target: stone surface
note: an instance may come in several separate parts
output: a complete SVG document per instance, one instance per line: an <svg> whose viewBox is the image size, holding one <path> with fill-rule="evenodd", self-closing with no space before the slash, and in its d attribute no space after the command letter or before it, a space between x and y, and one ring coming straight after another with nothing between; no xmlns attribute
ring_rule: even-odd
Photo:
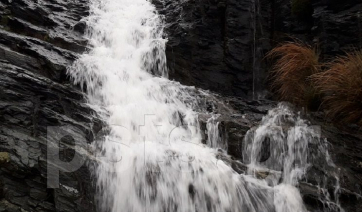
<svg viewBox="0 0 362 212"><path fill-rule="evenodd" d="M310 11L297 15L292 13L291 0L187 0L181 1L163 0L153 0L160 12L165 17L166 27L166 33L169 40L167 47L168 65L170 69L170 78L188 85L193 85L219 93L223 95L257 99L265 97L267 87L267 72L270 66L265 58L266 53L274 46L283 41L289 41L295 38L307 43L317 45L322 54L321 59L325 61L331 57L356 48L362 48L362 4L360 0L322 0L310 1Z"/></svg>
<svg viewBox="0 0 362 212"><path fill-rule="evenodd" d="M85 103L84 94L71 84L66 74L66 67L71 64L85 48L86 43L82 35L82 27L78 24L82 18L86 16L88 10L87 1L66 1L40 0L35 2L30 0L0 0L0 138L0 211L59 211L70 212L95 211L94 196L95 190L89 170L86 164L73 173L60 172L60 181L59 188L49 188L47 181L49 174L47 165L49 161L54 161L55 158L47 158L48 147L51 141L60 143L60 160L65 161L71 161L74 155L89 160L89 149L88 144L93 141L93 136L100 128L101 124L96 115ZM48 131L54 129L58 132L63 133L58 127L64 127L66 137L57 141L56 136ZM75 145L69 137L78 141Z"/></svg>
<svg viewBox="0 0 362 212"><path fill-rule="evenodd" d="M245 97L251 97L253 94L253 65L259 58L256 52L260 50L254 45L255 35L259 33L254 10L256 10L254 0L218 0L220 1L200 0L177 1L169 0L162 1L154 0L161 14L165 16L166 28L166 33L169 40L166 51L168 60L168 64L170 71L170 78L187 85L196 85L201 88L211 90L226 95Z"/></svg>
<svg viewBox="0 0 362 212"><path fill-rule="evenodd" d="M348 0L344 1L340 0L325 0L311 1L312 13L303 16L298 18L291 14L291 10L290 1L284 0L276 0L275 13L273 18L274 24L273 40L274 39L279 41L285 39L286 36L292 36L310 44L314 44L317 45L321 52L322 60L326 60L330 57L338 54L342 54L346 51L350 51L355 49L362 48L362 40L361 36L362 30L362 18L361 14L362 8L362 2L358 0Z"/></svg>
<svg viewBox="0 0 362 212"><path fill-rule="evenodd" d="M335 173L339 176L340 183L339 198L342 207L349 212L358 212L362 211L362 203L359 198L362 198L361 188L362 184L362 131L357 127L337 127L330 123L326 122L322 113L317 113L305 114L301 111L301 116L305 119L310 121L310 126L318 126L321 130L321 139L328 142L328 149L330 156L336 167L330 167L330 165L325 163L325 158L315 158L312 166L308 168L305 178L301 180L298 186L309 211L317 212L322 210L327 205L322 202L328 200L324 194L329 194L331 200L335 200L334 193L336 189L336 184ZM263 100L264 101L247 101L240 98L230 97L219 97L221 98L213 101L215 112L222 114L217 120L220 124L220 136L227 140L228 144L227 152L230 156L220 155L220 159L230 164L237 173L245 173L246 168L243 162L243 153L244 137L248 130L258 125L265 114L271 109L276 106L275 102ZM320 151L316 146L310 145L308 150L312 153L316 151ZM258 178L262 178L270 173L256 172ZM340 211L332 206L331 211L336 212Z"/></svg>
<svg viewBox="0 0 362 212"><path fill-rule="evenodd" d="M339 174L341 190L340 199L342 205L347 212L358 212L362 211L362 203L360 200L362 196L362 132L361 128L354 126L335 126L331 123L325 121L325 117L320 113L313 113L309 115L309 119L313 125L321 126L322 133L322 137L327 139L329 146L329 152L331 153L331 157L337 168L337 172ZM322 178L321 176L328 178L328 170L321 169L318 165L312 168L312 171L317 170L314 172L309 174L309 182L313 183ZM327 184L328 191L332 191L336 188L331 187L332 184ZM310 197L309 195L305 195L306 199Z"/></svg>
<svg viewBox="0 0 362 212"><path fill-rule="evenodd" d="M310 126L320 126L321 130L321 140L326 140L328 143L328 148L330 156L336 167L332 167L324 162L326 158L315 158L312 166L308 168L305 178L301 180L298 186L309 211L317 212L322 211L326 206L325 202L335 199L334 195L336 182L335 175L339 176L340 183L339 198L340 202L345 211L354 212L360 212L362 207L360 199L361 198L362 166L361 158L362 152L362 134L361 130L355 127L351 127L337 128L330 123L326 123L321 113L304 114L302 111L301 116L305 119L310 121ZM249 130L258 125L262 118L268 111L276 106L276 102L268 101L248 101L241 98L229 97L219 97L210 100L209 104L213 105L214 112L222 115L218 117L220 137L227 141L227 156L222 150L218 157L232 167L237 172L241 174L245 172L247 168L243 162L244 137ZM263 179L271 173L256 171L257 177ZM309 149L311 155L316 153L316 151L320 151L317 147L310 144ZM208 118L201 118L201 122L205 125ZM339 211L331 205L330 211L337 212ZM329 194L330 199L326 198L325 194Z"/></svg>

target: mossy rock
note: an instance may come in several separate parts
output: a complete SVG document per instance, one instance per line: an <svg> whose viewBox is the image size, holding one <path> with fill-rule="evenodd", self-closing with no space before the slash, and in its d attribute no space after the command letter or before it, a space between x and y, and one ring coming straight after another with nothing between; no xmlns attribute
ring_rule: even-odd
<svg viewBox="0 0 362 212"><path fill-rule="evenodd" d="M271 173L264 171L257 171L255 174L255 176L259 179L266 179L269 175Z"/></svg>
<svg viewBox="0 0 362 212"><path fill-rule="evenodd" d="M4 26L7 26L9 21L9 16L1 16L0 24Z"/></svg>
<svg viewBox="0 0 362 212"><path fill-rule="evenodd" d="M51 39L47 33L43 38L43 40L47 42L51 41Z"/></svg>
<svg viewBox="0 0 362 212"><path fill-rule="evenodd" d="M10 162L10 154L7 152L0 152L0 165L5 164Z"/></svg>

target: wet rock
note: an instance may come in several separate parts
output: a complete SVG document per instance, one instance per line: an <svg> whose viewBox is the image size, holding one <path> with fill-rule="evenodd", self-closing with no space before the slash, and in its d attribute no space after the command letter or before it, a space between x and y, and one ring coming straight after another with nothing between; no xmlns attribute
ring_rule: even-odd
<svg viewBox="0 0 362 212"><path fill-rule="evenodd" d="M78 23L74 25L74 30L82 34L84 34L86 29L86 22L82 21L78 22Z"/></svg>
<svg viewBox="0 0 362 212"><path fill-rule="evenodd" d="M309 144L309 155L316 155L309 159L311 164L305 176L298 185L304 200L309 211L322 211L326 204L330 205L332 211L339 211L338 207L335 205L336 197L336 191L342 207L347 211L360 211L361 206L360 200L361 196L362 168L360 155L362 150L362 134L360 129L352 128L343 129L335 127L330 123L326 123L322 113L318 113L306 114L302 112L300 114L303 119L310 120L310 125L321 129L320 139L327 142L326 148L328 148L329 154L336 167L332 165L330 159L324 154L318 154L318 152L323 151L313 144ZM243 150L245 143L245 137L248 131L258 126L263 117L268 111L276 106L276 102L264 100L262 101L248 101L244 99L218 96L217 95L207 101L206 105L211 105L212 111L221 115L215 120L219 123L219 130L223 140L227 140L227 149L219 151L217 158L230 165L238 174L245 174L247 170L247 162L243 160ZM255 170L254 173L257 178L264 179L270 175L279 175L281 174L271 170ZM267 140L263 142L261 160L265 159L270 152L270 146L274 145ZM200 120L201 124L207 122L209 117L200 116ZM339 176L339 183L341 188L337 188L337 178L334 176ZM291 126L287 125L285 126L286 130ZM207 135L203 135L207 141Z"/></svg>
<svg viewBox="0 0 362 212"><path fill-rule="evenodd" d="M70 82L66 74L66 67L72 63L86 48L85 39L77 32L72 29L88 12L88 1L35 1L22 0L16 1L0 0L0 138L0 211L95 211L94 197L95 191L90 172L86 163L91 162L90 158L92 154L88 144L92 142L95 134L101 129L101 123L95 113L86 103L84 94ZM84 159L84 164L74 172L68 172L60 171L58 188L49 187L47 180L56 172L51 172L57 155L48 155L50 144L59 144L59 160L64 161L70 161L75 157ZM53 129L73 139L77 143L70 143L68 139L58 139L57 135L48 132Z"/></svg>
<svg viewBox="0 0 362 212"><path fill-rule="evenodd" d="M5 164L10 162L10 157L9 153L5 152L0 152L0 164Z"/></svg>
<svg viewBox="0 0 362 212"><path fill-rule="evenodd" d="M336 166L336 171L339 176L339 180L341 188L340 195L341 203L346 211L361 211L362 206L360 200L362 197L361 189L362 183L362 168L361 164L362 158L361 159L362 151L362 133L361 129L351 126L336 126L331 123L325 121L324 115L320 113L314 113L309 116L312 124L321 128L321 137L327 139L330 154L332 159ZM326 189L333 192L336 188L332 187L334 178L331 179L327 177L331 170L324 169L320 164L316 164L313 170L308 177L310 182L318 182L321 177L319 176L324 176L328 179Z"/></svg>
<svg viewBox="0 0 362 212"><path fill-rule="evenodd" d="M166 50L170 72L170 78L175 79L186 85L196 85L201 88L211 90L226 95L246 97L252 97L253 93L253 76L254 64L260 63L262 49L257 50L255 35L258 33L255 27L258 27L257 20L253 12L256 8L255 2L251 0L207 1L209 0L187 1L174 1L170 0L162 1L154 0L155 3L161 14L165 16L166 28L166 33L169 40Z"/></svg>
<svg viewBox="0 0 362 212"><path fill-rule="evenodd" d="M83 94L69 85L62 85L46 78L12 65L1 60L0 70L2 77L0 86L2 91L0 105L1 116L0 141L0 148L8 153L10 160L5 166L2 165L0 182L4 185L2 191L6 200L20 208L32 211L49 208L55 208L59 211L75 211L94 210L93 198L94 192L93 185L84 182L91 182L89 171L85 163L77 172L60 174L60 183L65 186L76 188L79 192L76 198L65 189L49 189L46 180L49 175L47 155L49 143L52 138L48 130L62 127L67 129L67 135L79 141L85 141L73 147L65 140L60 140L60 151L62 160L67 162L65 151L87 158L82 152L78 152L80 148L88 152L87 143L91 143L96 130L94 124L98 122L94 112L84 104ZM72 206L65 209L63 204ZM71 154L70 159L74 158Z"/></svg>
<svg viewBox="0 0 362 212"><path fill-rule="evenodd" d="M321 59L325 60L332 56L339 54L343 54L346 51L350 51L356 48L362 48L361 32L361 19L362 3L357 0L349 0L345 1L335 0L325 1L321 0L315 1L311 1L310 5L313 9L311 14L302 17L302 20L291 13L291 1L285 0L276 0L272 9L272 16L270 16L272 20L272 40L279 41L288 40L287 36L295 37L306 43L319 45L318 46L321 53Z"/></svg>

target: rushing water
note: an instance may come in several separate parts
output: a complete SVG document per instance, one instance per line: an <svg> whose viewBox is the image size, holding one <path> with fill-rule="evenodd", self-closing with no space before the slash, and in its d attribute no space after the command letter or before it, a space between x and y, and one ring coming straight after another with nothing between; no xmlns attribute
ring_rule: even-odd
<svg viewBox="0 0 362 212"><path fill-rule="evenodd" d="M331 177L335 178L335 188L334 195L336 199L334 203L327 192L320 196L320 200L324 205L324 211L343 211L338 201L339 190L338 173L334 173L335 167L329 156L327 142L321 138L321 130L319 126L310 126L307 121L301 119L299 115L294 113L287 105L279 104L278 107L270 111L263 119L259 126L249 130L245 137L244 141L245 147L243 151L244 162L248 164L248 174L255 176L261 172L267 172L265 179L268 185L274 188L274 200L276 211L307 211L304 205L299 192L296 187L299 181L305 177L307 170L317 163L325 170L330 170ZM326 192L322 181L328 179L321 179L320 186L321 192ZM317 176L318 179L323 176Z"/></svg>
<svg viewBox="0 0 362 212"><path fill-rule="evenodd" d="M208 138L206 145L202 144L202 133L198 121L198 111L206 111L199 103L198 99L193 93L194 88L180 85L167 79L167 73L165 51L165 42L162 18L158 15L154 6L147 0L90 0L91 15L87 18L88 29L87 34L92 49L80 58L69 70L74 82L81 85L87 92L90 105L94 108L108 125L108 135L96 142L97 156L100 162L96 170L98 193L98 203L100 211L123 212L237 212L306 212L300 193L296 187L298 179L301 179L308 167L307 154L308 143L315 139L315 132L308 128L303 120L287 119L287 124L296 125L287 131L283 129L269 129L286 123L279 123L280 117L292 112L285 108L273 111L264 119L260 127L249 132L246 139L247 147L244 154L245 161L250 163L248 173L239 175L226 163L217 159L218 148L226 149L225 141L221 140L218 129L217 115L211 116L207 123L207 132ZM273 149L265 162L259 163L265 139ZM257 179L255 170L262 170L270 175L264 179Z"/></svg>

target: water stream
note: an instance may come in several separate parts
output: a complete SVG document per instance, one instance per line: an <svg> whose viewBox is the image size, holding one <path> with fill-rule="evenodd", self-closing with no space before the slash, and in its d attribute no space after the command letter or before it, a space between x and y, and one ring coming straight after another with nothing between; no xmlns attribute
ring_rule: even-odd
<svg viewBox="0 0 362 212"><path fill-rule="evenodd" d="M101 158L96 170L98 205L100 211L121 212L288 212L302 212L307 211L304 205L299 191L296 186L308 167L307 154L308 143L316 139L315 133L309 129L303 120L284 120L288 124L296 125L286 132L279 128L271 133L270 126L286 124L274 120L281 120L279 114L293 113L286 108L270 112L258 129L249 131L245 142L248 144L244 154L245 162L250 163L247 174L237 174L228 164L217 158L219 148L227 149L225 142L219 136L217 116L210 116L207 126L208 141L203 145L202 140L203 133L200 127L198 116L201 111L207 113L193 92L196 88L183 86L167 79L165 48L167 40L164 36L162 17L158 15L154 6L147 0L90 0L91 15L86 19L88 27L87 34L91 50L80 57L68 71L76 84L80 84L87 93L89 103L98 113L108 126L108 134L94 144L97 149L97 158ZM273 150L263 164L259 157L264 151L262 147L266 137ZM263 170L270 175L264 179L259 179L255 174L255 170Z"/></svg>

